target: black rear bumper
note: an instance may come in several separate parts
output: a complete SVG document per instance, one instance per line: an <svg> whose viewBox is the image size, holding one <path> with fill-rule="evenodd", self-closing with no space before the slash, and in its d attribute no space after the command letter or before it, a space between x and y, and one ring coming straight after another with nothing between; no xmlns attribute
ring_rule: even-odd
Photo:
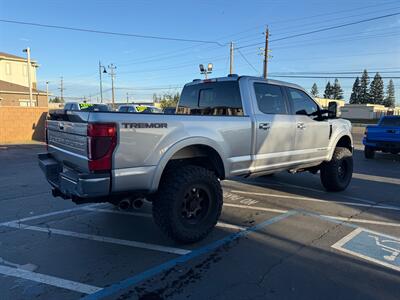
<svg viewBox="0 0 400 300"><path fill-rule="evenodd" d="M54 159L50 153L38 154L39 165L45 175L47 180L53 188L53 196L59 196L65 199L71 199L77 202L97 202L95 198L101 198L109 196L110 192L111 182L110 174L93 174L81 173L75 170L63 167L61 163ZM87 201L91 199L94 201Z"/></svg>

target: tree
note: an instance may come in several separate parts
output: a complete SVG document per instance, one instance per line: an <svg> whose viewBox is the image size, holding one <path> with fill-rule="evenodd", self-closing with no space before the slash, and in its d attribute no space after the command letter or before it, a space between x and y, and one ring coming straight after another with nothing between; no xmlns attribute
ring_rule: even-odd
<svg viewBox="0 0 400 300"><path fill-rule="evenodd" d="M376 73L371 83L370 88L370 97L372 101L372 103L377 104L383 105L384 103L384 83L379 73Z"/></svg>
<svg viewBox="0 0 400 300"><path fill-rule="evenodd" d="M391 107L391 108L395 107L395 90L393 80L391 79L388 84L387 89L386 96L383 102L383 104L387 107Z"/></svg>
<svg viewBox="0 0 400 300"><path fill-rule="evenodd" d="M369 87L369 78L367 70L364 70L361 78L360 89L360 102L361 104L365 104L369 103L370 99L369 90L368 85Z"/></svg>
<svg viewBox="0 0 400 300"><path fill-rule="evenodd" d="M55 98L49 100L49 103L63 103L64 101L64 100L56 96L57 97L53 97Z"/></svg>
<svg viewBox="0 0 400 300"><path fill-rule="evenodd" d="M332 98L336 100L344 99L343 98L343 91L341 87L338 79L336 78L334 82L334 84L332 88L331 89Z"/></svg>
<svg viewBox="0 0 400 300"><path fill-rule="evenodd" d="M361 103L360 94L361 96L361 91L360 80L358 76L355 80L355 81L352 88L352 92L350 98L350 104L359 104Z"/></svg>
<svg viewBox="0 0 400 300"><path fill-rule="evenodd" d="M318 97L319 92L318 89L317 85L315 82L312 86L311 91L311 95L314 97Z"/></svg>
<svg viewBox="0 0 400 300"><path fill-rule="evenodd" d="M153 94L153 101L157 103L160 103L161 108L163 109L167 107L176 107L177 105L177 103L180 97L180 93L178 92L174 94L170 93L166 93L162 95Z"/></svg>
<svg viewBox="0 0 400 300"><path fill-rule="evenodd" d="M330 81L328 81L328 83L326 85L323 97L327 99L332 99L332 87Z"/></svg>

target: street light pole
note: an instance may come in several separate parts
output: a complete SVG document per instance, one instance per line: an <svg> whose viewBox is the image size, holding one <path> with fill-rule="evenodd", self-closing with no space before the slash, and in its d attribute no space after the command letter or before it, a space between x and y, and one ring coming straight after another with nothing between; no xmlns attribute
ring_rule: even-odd
<svg viewBox="0 0 400 300"><path fill-rule="evenodd" d="M31 64L30 53L30 49L28 46L26 49L22 49L24 50L22 51L27 53L27 71L28 79L29 89L29 93L30 107L32 107L33 101L32 90L31 73Z"/></svg>
<svg viewBox="0 0 400 300"><path fill-rule="evenodd" d="M115 90L114 86L115 72L116 67L115 65L111 63L108 67L110 71L110 73L112 84L112 108L115 109Z"/></svg>
<svg viewBox="0 0 400 300"><path fill-rule="evenodd" d="M105 69L103 65L102 67L100 60L99 63L99 72L100 88L100 102L103 103L103 95L102 80L102 68L103 68L105 72Z"/></svg>
<svg viewBox="0 0 400 300"><path fill-rule="evenodd" d="M46 81L46 91L47 103L49 103L49 88L48 90L49 81Z"/></svg>

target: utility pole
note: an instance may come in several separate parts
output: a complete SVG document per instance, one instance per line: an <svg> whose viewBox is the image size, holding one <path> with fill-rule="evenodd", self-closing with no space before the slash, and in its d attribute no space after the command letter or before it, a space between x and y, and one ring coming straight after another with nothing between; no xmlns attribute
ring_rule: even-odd
<svg viewBox="0 0 400 300"><path fill-rule="evenodd" d="M263 76L266 80L267 79L267 75L268 59L268 55L269 51L268 48L269 34L269 30L267 26L265 34L265 42L264 57L264 61Z"/></svg>
<svg viewBox="0 0 400 300"><path fill-rule="evenodd" d="M27 68L28 82L29 86L30 106L31 108L33 105L32 87L31 72L31 64L30 51L30 47L25 48L27 49L22 49L24 50L22 51L27 53Z"/></svg>
<svg viewBox="0 0 400 300"><path fill-rule="evenodd" d="M107 73L107 72L104 66L102 66L100 60L99 62L99 73L100 89L100 103L103 103L103 96L102 79L102 73L106 73ZM103 72L102 71L103 69Z"/></svg>
<svg viewBox="0 0 400 300"><path fill-rule="evenodd" d="M46 91L47 103L49 103L49 88L48 90L49 81L46 81Z"/></svg>
<svg viewBox="0 0 400 300"><path fill-rule="evenodd" d="M60 83L60 98L63 103L64 101L64 89L65 91L64 85L63 76L61 76Z"/></svg>
<svg viewBox="0 0 400 300"><path fill-rule="evenodd" d="M233 74L233 70L234 56L234 45L232 41L230 44L230 74Z"/></svg>
<svg viewBox="0 0 400 300"><path fill-rule="evenodd" d="M111 63L108 67L110 71L111 80L112 86L112 108L115 109L115 90L114 86L115 72L116 67L115 65Z"/></svg>
<svg viewBox="0 0 400 300"><path fill-rule="evenodd" d="M126 96L126 102L129 103L129 94L127 91Z"/></svg>

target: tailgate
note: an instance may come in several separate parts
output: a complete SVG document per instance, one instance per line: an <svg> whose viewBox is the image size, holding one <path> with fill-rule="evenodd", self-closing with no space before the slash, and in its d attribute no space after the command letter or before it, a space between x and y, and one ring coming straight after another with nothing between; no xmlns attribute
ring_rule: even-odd
<svg viewBox="0 0 400 300"><path fill-rule="evenodd" d="M367 128L368 132L367 135L367 139L370 141L383 141L400 142L400 128L398 127L373 126Z"/></svg>
<svg viewBox="0 0 400 300"><path fill-rule="evenodd" d="M66 167L81 171L88 171L87 140L87 121L89 116L88 112L73 111L61 112L63 113L52 114L47 122L47 135L49 151L56 160L60 162Z"/></svg>

